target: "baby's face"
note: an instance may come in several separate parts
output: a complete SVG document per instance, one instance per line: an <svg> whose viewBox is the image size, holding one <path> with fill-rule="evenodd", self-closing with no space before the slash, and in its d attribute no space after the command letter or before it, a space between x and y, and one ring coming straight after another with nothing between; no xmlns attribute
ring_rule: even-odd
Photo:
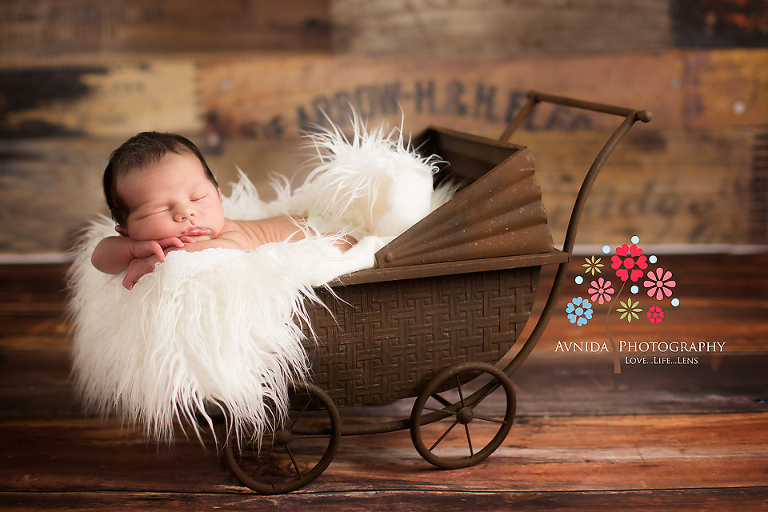
<svg viewBox="0 0 768 512"><path fill-rule="evenodd" d="M189 236L198 239L215 239L223 228L225 220L221 204L221 192L207 178L201 162L191 153L168 153L160 161L134 171L119 179L117 186L118 192L129 210L126 227L118 229L119 232L136 240L157 240L170 237Z"/></svg>

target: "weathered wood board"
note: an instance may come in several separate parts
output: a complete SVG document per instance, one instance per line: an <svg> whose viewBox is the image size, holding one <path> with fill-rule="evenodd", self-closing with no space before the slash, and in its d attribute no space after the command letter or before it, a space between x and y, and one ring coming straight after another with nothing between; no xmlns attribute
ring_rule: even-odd
<svg viewBox="0 0 768 512"><path fill-rule="evenodd" d="M503 445L483 463L460 471L438 471L422 460L413 448L408 430L387 434L343 438L334 460L327 470L303 492L451 490L468 492L533 491L618 491L632 489L677 489L763 486L768 454L766 413L741 414L546 417L518 418ZM14 464L0 467L3 492L100 492L138 490L154 493L222 493L247 492L218 460L211 436L206 436L207 452L194 439L186 440L181 435L172 452L146 443L135 429L121 429L119 421L111 420L102 426L98 420L31 420L0 420L0 453Z"/></svg>
<svg viewBox="0 0 768 512"><path fill-rule="evenodd" d="M0 91L5 101L0 116L0 134L6 137L47 136L59 134L120 135L127 137L143 129L190 131L208 130L223 135L243 135L260 138L294 137L313 124L327 124L326 115L337 124L346 124L352 108L373 125L385 120L392 126L399 126L404 116L406 131L417 130L429 124L442 124L477 133L499 134L525 100L525 93L532 88L656 111L658 128L682 126L683 91L671 89L669 84L683 79L684 57L676 52L661 55L603 56L573 59L483 60L348 59L318 56L259 56L210 59L158 59L76 66L0 70ZM543 129L584 129L616 126L611 116L591 116L543 105L526 128ZM635 84L642 76L643 88Z"/></svg>
<svg viewBox="0 0 768 512"><path fill-rule="evenodd" d="M501 1L491 0L452 2L435 2L426 0L385 2L370 2L363 0L333 0L332 5L333 33L333 48L335 53L364 56L391 56L396 55L435 56L502 56L634 51L671 48L673 39L669 0L645 0L628 3L620 0L591 0L575 2L552 0L529 2L522 0Z"/></svg>
<svg viewBox="0 0 768 512"><path fill-rule="evenodd" d="M0 93L4 98L0 129L5 137L41 136L69 133L103 136L129 136L142 129L214 132L222 136L243 135L258 138L294 137L313 124L327 124L326 116L337 124L346 124L352 109L373 125L384 121L398 127L403 119L406 133L433 123L484 135L498 136L532 89L652 111L654 115L653 126L657 129L763 124L768 115L768 50L732 50L705 52L672 52L531 59L372 59L313 56L246 56L211 59L197 58L160 59L50 68L6 69L0 72ZM531 130L579 130L616 127L616 118L541 104L525 128Z"/></svg>
<svg viewBox="0 0 768 512"><path fill-rule="evenodd" d="M330 0L288 0L277 3L269 0L248 0L215 2L175 0L66 0L9 0L0 4L0 45L3 49L0 59L0 65L27 65L31 62L71 61L84 57L140 55L205 52L248 51L327 51L330 47Z"/></svg>
<svg viewBox="0 0 768 512"><path fill-rule="evenodd" d="M210 129L222 134L243 134L265 137L293 136L314 124L327 125L329 120L346 127L352 109L374 126L385 120L392 128L404 121L404 132L417 131L431 123L473 133L498 137L515 112L522 106L527 90L534 89L611 103L658 112L655 121L657 128L681 127L684 90L669 87L676 79L681 81L684 71L684 55L673 53L514 60L424 59L376 59L316 57L233 59L201 64L200 72L201 98ZM619 122L611 116L587 114L542 104L526 128L544 130L596 129L616 126Z"/></svg>
<svg viewBox="0 0 768 512"><path fill-rule="evenodd" d="M768 50L734 50L707 53L670 52L538 59L482 60L439 59L342 59L336 58L240 59L201 65L202 105L207 114L209 128L225 134L239 133L265 137L290 136L312 124L327 125L327 118L340 125L346 124L352 109L375 125L384 120L397 127L404 118L405 132L416 131L430 123L497 138L524 100L529 89L652 111L654 129L697 128L736 125L762 125L768 117ZM533 130L565 130L614 128L618 123L614 117L540 104L525 129Z"/></svg>
<svg viewBox="0 0 768 512"><path fill-rule="evenodd" d="M0 5L0 43L6 51L0 56L0 65L28 65L30 61L63 63L101 56L143 56L176 53L209 53L235 51L320 51L349 56L492 57L629 52L663 50L675 47L768 46L764 28L765 1L742 3L715 1L645 0L628 3L620 0L561 1L488 0L456 2L409 1L369 2L358 0L293 0L278 3L265 0L210 2L166 0L121 1L70 0L64 3L50 0L11 0Z"/></svg>
<svg viewBox="0 0 768 512"><path fill-rule="evenodd" d="M213 494L198 493L194 494L132 492L128 491L92 492L9 493L0 497L0 506L15 506L18 511L46 510L77 511L90 509L147 512L164 511L171 507L190 510L247 509L257 506L261 511L302 512L310 509L319 512L337 512L341 510L389 511L394 510L438 510L442 512L464 512L468 509L488 511L527 511L620 510L624 511L671 510L682 512L698 512L709 509L725 512L744 512L763 511L768 492L764 487L653 490L593 491L521 492L517 491L475 492L443 490L393 491L371 491L363 490L295 493L277 497L255 496L245 493Z"/></svg>
<svg viewBox="0 0 768 512"><path fill-rule="evenodd" d="M687 414L767 412L768 388L764 377L768 331L768 319L764 315L768 297L768 275L764 271L768 254L749 255L710 255L660 256L660 262L676 279L675 295L682 303L675 309L664 307L668 314L661 325L652 325L643 318L630 323L613 313L610 324L616 340L655 342L724 343L691 352L623 351L625 357L647 357L647 363L629 364L622 360L622 374L614 374L610 348L597 348L608 341L604 321L608 305L594 305L595 317L584 326L573 326L566 317L566 304L575 296L584 295L584 287L573 282L576 275L584 275L584 257L573 257L556 311L535 351L514 375L519 415ZM80 418L83 412L74 395L70 374L72 341L64 311L66 295L62 292L67 265L0 265L0 404L0 418L51 417ZM530 320L517 346L533 328L549 293L555 268L545 266ZM408 416L410 404L407 400L386 406L366 407L356 413L366 417ZM653 358L670 357L674 364L653 364ZM631 295L626 291L614 300L624 301ZM633 296L647 307L644 294ZM679 365L677 357L696 359ZM602 276L612 279L606 268Z"/></svg>
<svg viewBox="0 0 768 512"><path fill-rule="evenodd" d="M532 87L565 95L652 110L654 118L650 125L639 124L611 158L590 200L578 243L614 243L636 233L658 244L690 243L765 243L768 223L764 165L758 150L768 112L768 50L733 50L705 52L671 52L565 58L492 60L335 58L315 55L280 57L231 56L226 59L163 59L56 68L6 69L0 72L0 90L5 102L0 114L2 199L0 209L7 229L0 237L0 253L59 252L67 248L73 235L102 204L98 182L109 152L131 135L147 129L187 133L201 145L226 182L236 177L234 164L240 165L254 180L263 182L266 171L292 175L310 151L297 151L301 131L333 121L346 126L353 108L373 126L383 122L413 134L431 123L496 139ZM541 104L514 140L531 146L545 193L555 239L560 241L578 183L609 132L620 123L620 118Z"/></svg>
<svg viewBox="0 0 768 512"><path fill-rule="evenodd" d="M577 243L591 245L620 244L637 234L646 244L729 244L766 243L765 237L757 239L752 211L765 211L768 198L751 193L754 130L656 131L649 125L638 125L608 160L593 189L580 225ZM0 235L0 253L65 252L71 245L77 232L99 213L107 215L100 180L110 152L124 140L119 138L70 137L60 138L0 140L0 153L4 158L0 183L3 187L0 216L10 220ZM600 131L521 131L513 141L529 146L533 152L550 227L556 244L561 244L578 189L589 166L610 132ZM228 184L238 180L238 167L253 180L265 200L274 197L269 181L271 173L294 178L297 184L312 166L312 150L296 138L254 139L242 136L226 137L212 147L203 136L191 136L200 145L225 194L231 192Z"/></svg>
<svg viewBox="0 0 768 512"><path fill-rule="evenodd" d="M735 2L728 0L670 0L669 4L675 46L686 47L768 47L768 32L765 28L768 21L768 2L761 0L742 2Z"/></svg>
<svg viewBox="0 0 768 512"><path fill-rule="evenodd" d="M0 152L3 156L0 188L3 192L0 204L0 219L9 228L0 235L0 252L20 254L42 252L64 252L70 247L76 236L76 231L85 226L95 211L104 211L100 180L100 176L113 145L109 142L79 138L72 138L63 140L55 139L0 141Z"/></svg>
<svg viewBox="0 0 768 512"><path fill-rule="evenodd" d="M423 0L404 2L367 2L363 0L334 0L331 5L334 28L332 32L333 51L340 54L362 56L391 56L395 55L496 57L526 55L580 54L667 49L674 47L768 47L768 35L765 29L768 4L765 0L738 2L723 0L647 0L627 2L620 0L584 0L577 2L546 0L537 2L482 0L455 2L438 2Z"/></svg>
<svg viewBox="0 0 768 512"><path fill-rule="evenodd" d="M752 237L749 205L754 202L765 205L768 197L759 198L750 194L755 130L734 129L684 131L658 130L652 125L637 124L608 159L589 196L579 228L577 243L591 245L621 245L637 234L647 244L735 244L768 242L765 238L758 240ZM533 153L551 230L556 243L563 243L566 228L578 190L589 167L611 132L520 132L513 137L514 142L529 146Z"/></svg>
<svg viewBox="0 0 768 512"><path fill-rule="evenodd" d="M78 232L99 215L109 215L103 195L101 181L110 153L123 142L124 138L67 137L57 138L0 140L0 161L2 168L0 175L0 215L6 227L0 235L0 253L20 254L67 251L76 239ZM310 151L299 148L297 140L261 141L241 138L228 140L213 147L208 146L204 138L187 133L202 150L221 185L224 194L230 194L229 184L238 180L238 167L248 174L257 186L263 198L268 199L274 196L270 185L271 173L290 176L305 171Z"/></svg>
<svg viewBox="0 0 768 512"><path fill-rule="evenodd" d="M761 511L768 494L765 488L718 488L714 489L661 490L650 493L646 490L594 492L568 492L536 493L532 498L531 493L502 491L493 493L471 493L446 491L428 492L415 491L406 495L398 492L361 492L329 493L321 495L303 494L282 497L278 500L257 500L262 510L302 512L310 508L319 512L344 510L396 510L405 506L410 510L438 510L446 512L463 512L470 507L476 510L540 510L559 511L613 509L645 511L651 508L667 508L685 512L697 512L708 507L724 512L744 512ZM101 495L69 495L65 493L31 495L33 508L38 502L43 510L53 503L58 510L79 510L92 506L105 509L118 507L127 511L165 510L168 504L164 499L179 503L179 506L204 510L207 506L212 510L225 506L248 508L255 500L247 495L228 496L224 497L200 495L178 496L172 494L149 496L130 493L105 493Z"/></svg>
<svg viewBox="0 0 768 512"><path fill-rule="evenodd" d="M225 468L211 435L204 433L205 448L179 434L173 449L148 443L138 430L122 427L119 420L84 418L73 399L69 371L69 347L63 341L56 348L47 341L50 336L61 336L62 277L67 266L0 266L0 443L0 508L11 510L81 510L85 508L140 510L247 508L270 510L410 509L477 510L571 510L575 508L615 510L764 510L768 493L764 480L768 462L765 362L765 342L766 254L747 256L677 256L669 263L679 281L680 296L692 315L684 318L674 339L701 335L684 328L702 328L710 340L726 335L729 349L718 361L714 356L685 367L648 366L613 375L609 363L597 354L546 353L542 344L513 376L518 400L517 418L508 437L496 452L475 468L438 472L416 454L407 431L370 436L344 437L331 465L317 480L297 492L280 496L259 496L240 485ZM409 413L408 402L342 411L344 423L382 421ZM553 321L547 331L552 336L573 339L563 325ZM487 422L471 423L473 439L487 435ZM572 292L572 271L563 297ZM595 335L591 323L581 328Z"/></svg>
<svg viewBox="0 0 768 512"><path fill-rule="evenodd" d="M693 128L720 125L742 126L747 125L768 125L768 52L762 50L748 51L722 51L695 52L688 55L686 61L686 94L685 116L687 125Z"/></svg>
<svg viewBox="0 0 768 512"><path fill-rule="evenodd" d="M0 73L0 93L3 98L3 107L0 116L0 137L10 137L72 135L86 134L101 137L117 136L125 138L144 130L188 132L202 129L202 113L199 108L197 69L193 60L178 59L55 68L6 69Z"/></svg>
<svg viewBox="0 0 768 512"><path fill-rule="evenodd" d="M768 337L768 318L765 314L768 303L768 274L764 270L766 253L751 255L658 255L658 263L649 265L649 269L662 268L671 273L676 284L671 297L662 302L649 298L642 282L637 293L631 293L631 285L621 290L621 282L610 266L610 260L598 249L595 253L573 256L558 304L542 338L533 353L549 356L602 358L613 354L606 328L610 328L614 340L621 349L620 342L676 342L696 343L695 356L703 356L693 366L709 366L713 372L718 370L723 355L742 353L747 355L765 350ZM570 322L566 312L567 304L575 297L584 297L592 302L593 317L587 324L579 326ZM533 315L520 339L526 339L533 326L533 320L543 307L552 285L554 271L545 267L534 304ZM626 343L621 352L626 356L648 356L649 365L653 356L672 356L676 364L678 356L690 355L680 352L673 354L668 346L664 354L657 346L640 347ZM601 277L613 283L612 300L601 305L592 299L588 289ZM630 298L642 308L642 313L631 322L618 311ZM651 324L644 313L650 305L660 305L666 313L661 324ZM604 265L601 273L589 274L583 265L594 256L599 257ZM680 367L662 364L658 371L674 379ZM640 246L649 257L655 254L640 238ZM641 372L647 371L649 366L641 363L636 369ZM680 300L677 307L670 306L672 297ZM575 282L577 275L585 280L581 285ZM768 394L768 386L763 386L762 394ZM626 360L621 360L622 365L627 369ZM714 342L726 343L717 347ZM701 341L710 345L700 346Z"/></svg>

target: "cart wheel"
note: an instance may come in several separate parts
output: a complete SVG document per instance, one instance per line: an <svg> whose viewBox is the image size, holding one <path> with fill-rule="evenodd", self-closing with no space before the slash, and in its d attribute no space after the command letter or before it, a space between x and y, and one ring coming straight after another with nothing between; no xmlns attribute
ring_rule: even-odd
<svg viewBox="0 0 768 512"><path fill-rule="evenodd" d="M516 407L516 399L511 380L495 366L485 362L467 362L447 368L432 379L414 402L410 420L411 438L416 449L425 460L440 468L455 469L472 466L482 461L501 445L512 426ZM486 383L495 387L501 386L504 391L504 399L500 404L495 394L479 398L471 394ZM503 418L492 410L505 406Z"/></svg>
<svg viewBox="0 0 768 512"><path fill-rule="evenodd" d="M295 384L290 394L290 410L287 425L263 437L261 449L254 443L239 444L234 435L230 435L224 451L226 465L238 480L251 489L263 494L279 494L294 491L313 481L328 467L338 448L341 437L341 422L337 408L328 394L313 383Z"/></svg>

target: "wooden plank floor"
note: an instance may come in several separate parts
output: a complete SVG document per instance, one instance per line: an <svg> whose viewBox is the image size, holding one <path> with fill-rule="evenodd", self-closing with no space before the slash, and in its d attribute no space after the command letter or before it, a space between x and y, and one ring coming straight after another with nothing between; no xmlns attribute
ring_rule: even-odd
<svg viewBox="0 0 768 512"><path fill-rule="evenodd" d="M69 376L71 345L64 310L63 276L67 265L0 267L0 510L166 509L357 510L617 510L767 510L768 501L768 254L740 256L708 255L665 257L676 271L681 306L666 318L664 339L690 342L725 341L724 352L696 354L696 365L624 365L622 374L614 374L610 353L565 353L556 349L558 341L604 341L606 324L595 321L577 329L561 314L555 314L539 346L514 377L518 403L516 422L502 447L477 467L453 471L435 470L415 453L408 432L344 438L332 465L314 482L296 493L273 497L257 496L239 484L219 458L212 435L206 436L206 446L180 438L171 450L146 442L138 431L122 427L116 418L103 423L83 416L72 394ZM410 403L403 401L387 406L342 410L344 422L371 421L408 414ZM610 325L616 339L642 338L650 332L639 326ZM553 273L547 270L542 280L533 317L540 313ZM578 291L570 278L561 299L562 309Z"/></svg>

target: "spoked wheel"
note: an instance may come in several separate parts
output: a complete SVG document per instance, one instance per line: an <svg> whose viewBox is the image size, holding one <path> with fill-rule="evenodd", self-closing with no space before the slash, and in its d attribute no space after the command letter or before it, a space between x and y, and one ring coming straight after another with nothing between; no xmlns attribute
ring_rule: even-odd
<svg viewBox="0 0 768 512"><path fill-rule="evenodd" d="M416 399L410 418L410 433L415 448L425 460L441 468L454 469L473 466L486 458L501 445L511 428L515 414L516 400L512 382L503 371L488 363L478 362L467 362L447 368L432 379ZM503 398L496 393L488 395L484 390L498 388L503 389ZM503 414L498 410L504 408Z"/></svg>
<svg viewBox="0 0 768 512"><path fill-rule="evenodd" d="M308 383L297 385L291 390L289 418L285 426L263 437L260 449L255 443L239 442L232 434L226 444L224 454L227 467L244 485L262 494L277 494L290 492L300 488L316 479L328 466L336 453L341 437L341 422L337 408L330 397L316 385Z"/></svg>

